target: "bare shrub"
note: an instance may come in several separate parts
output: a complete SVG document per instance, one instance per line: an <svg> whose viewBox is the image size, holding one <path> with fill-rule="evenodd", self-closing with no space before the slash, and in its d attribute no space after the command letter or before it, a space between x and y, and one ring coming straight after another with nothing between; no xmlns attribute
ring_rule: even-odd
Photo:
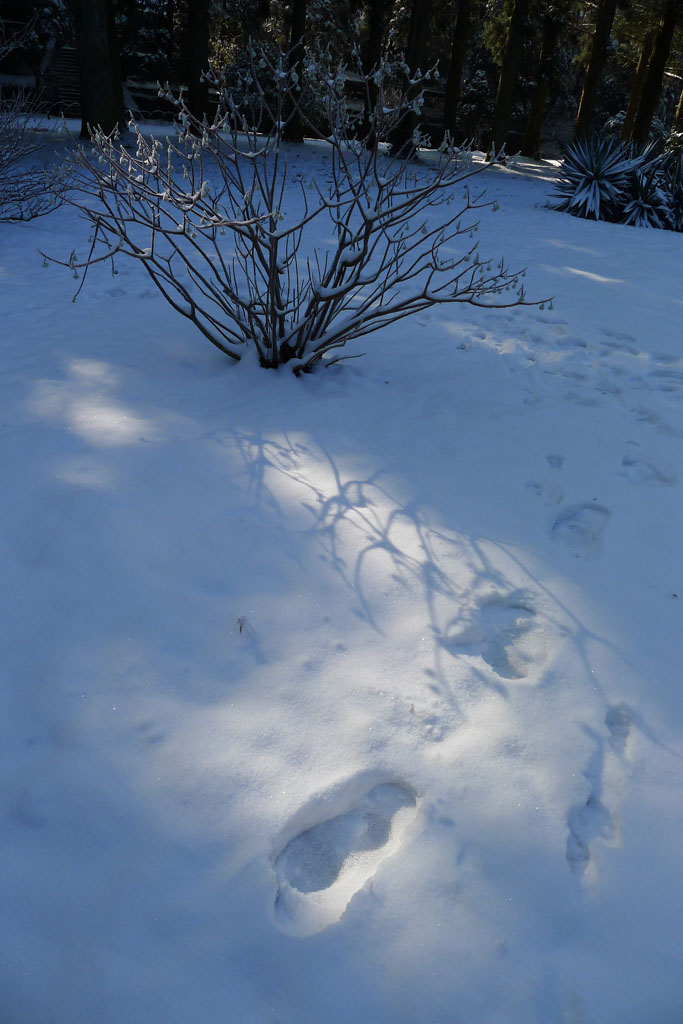
<svg viewBox="0 0 683 1024"><path fill-rule="evenodd" d="M61 181L58 172L35 158L43 146L43 142L36 131L35 121L37 104L23 93L17 93L7 100L0 89L0 221L29 220L48 213L60 203Z"/></svg>
<svg viewBox="0 0 683 1024"><path fill-rule="evenodd" d="M0 221L28 220L49 212L58 204L60 189L58 174L34 158L44 144L36 130L36 118L41 108L39 97L34 93L22 89L11 92L0 88ZM0 61L12 51L24 45L29 38L35 23L35 18L19 32L11 36L6 33L4 23L0 22Z"/></svg>
<svg viewBox="0 0 683 1024"><path fill-rule="evenodd" d="M410 81L407 66L384 63L371 74L354 76L374 102L370 123L349 112L345 95L345 72L322 60L308 60L306 69L289 69L287 55L270 58L252 47L248 66L236 88L211 75L220 100L212 123L198 123L180 99L163 90L178 110L178 132L164 141L149 137L131 120L129 140L92 129L92 144L75 146L69 199L91 221L92 233L88 256L59 261L78 273L96 263L127 256L139 261L168 302L220 350L235 360L254 350L262 367L286 365L299 374L351 341L439 303L509 306L526 302L518 273L509 273L502 260L493 267L477 253L472 212L490 204L462 189L464 181L479 173L457 149L445 144L430 165L414 160L424 141L416 129L410 147L399 159L388 156L385 141L391 128L420 111L421 97L413 92L431 73ZM282 142L288 120L296 110L328 159L325 181L292 174L293 147ZM304 73L324 104L326 130L317 130L300 105L300 75ZM390 104L385 85L403 81L403 98Z"/></svg>

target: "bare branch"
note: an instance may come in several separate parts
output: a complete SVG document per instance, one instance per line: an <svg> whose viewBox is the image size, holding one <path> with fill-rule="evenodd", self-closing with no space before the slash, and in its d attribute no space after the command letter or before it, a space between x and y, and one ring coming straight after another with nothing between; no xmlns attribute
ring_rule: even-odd
<svg viewBox="0 0 683 1024"><path fill-rule="evenodd" d="M133 120L128 140L93 129L91 146L73 144L69 201L83 212L93 226L91 250L84 259L55 260L75 272L121 254L139 260L167 301L211 342L235 360L253 347L262 366L274 368L287 363L295 373L306 371L344 344L437 304L464 302L485 306L513 306L527 303L518 274L479 258L476 243L462 242L477 229L471 215L492 205L481 195L471 196L465 183L485 168L474 168L468 156L447 142L427 165L414 159L424 140L417 130L401 159L391 158L384 143L390 131L416 111L415 85L404 65L385 61L360 80L376 104L368 127L346 111L343 68L333 68L325 58L307 58L305 72L324 100L328 124L323 132L307 121L286 53L272 60L265 51L250 47L248 72L233 92L213 72L208 74L221 99L213 123L200 123L167 88L161 92L177 106L178 126L165 140L149 139ZM282 134L293 110L323 145L326 173L307 182L292 172ZM390 107L385 89L389 80L402 80L403 101ZM461 202L449 207L465 184Z"/></svg>

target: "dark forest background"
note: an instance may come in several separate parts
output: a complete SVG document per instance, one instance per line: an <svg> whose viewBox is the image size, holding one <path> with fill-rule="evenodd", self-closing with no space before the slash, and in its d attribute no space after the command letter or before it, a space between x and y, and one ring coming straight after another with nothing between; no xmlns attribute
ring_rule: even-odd
<svg viewBox="0 0 683 1024"><path fill-rule="evenodd" d="M201 74L209 65L225 69L237 80L251 38L274 50L289 50L305 71L303 56L325 48L352 70L359 58L365 70L374 67L384 54L403 54L412 71L438 64L439 77L428 84L422 122L435 145L449 132L456 143L470 142L479 149L501 148L531 156L558 156L569 140L598 131L641 144L651 137L660 141L683 128L683 0L549 0L292 0L0 0L0 18L5 39L22 32L21 45L11 48L0 64L0 86L36 89L50 113L83 117L83 124L100 124L108 131L129 111L144 118L170 118L172 110L158 94L157 81L186 88L190 109L199 116L211 112L212 95ZM315 112L316 97L304 83L310 109ZM353 74L349 75L347 89L353 99Z"/></svg>

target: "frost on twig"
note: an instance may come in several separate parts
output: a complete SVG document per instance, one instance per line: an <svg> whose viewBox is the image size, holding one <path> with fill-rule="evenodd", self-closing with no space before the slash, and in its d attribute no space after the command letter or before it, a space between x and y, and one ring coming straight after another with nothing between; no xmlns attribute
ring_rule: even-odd
<svg viewBox="0 0 683 1024"><path fill-rule="evenodd" d="M429 166L413 159L425 139L417 128L399 159L389 156L384 142L402 119L414 117L416 84L403 65L383 61L369 74L353 69L367 96L362 115L355 116L346 106L345 71L324 57L305 57L305 68L290 67L287 53L274 58L252 46L247 70L230 89L216 73L207 74L220 99L212 122L198 122L180 99L162 87L160 91L177 106L177 132L164 141L148 137L133 119L129 125L133 143L92 128L92 145L74 145L69 200L85 214L92 227L91 248L83 262L56 260L83 274L81 288L89 267L118 255L137 259L168 302L216 347L236 361L253 348L262 367L275 368L286 364L296 373L307 371L349 342L438 303L468 303L484 306L513 306L526 302L519 273L509 271L502 261L493 265L478 255L474 212L490 204L463 185L481 170L447 140ZM327 155L327 171L323 180L291 174L292 149L282 139L294 111ZM324 111L323 128L309 120L299 102L300 73L316 91Z"/></svg>

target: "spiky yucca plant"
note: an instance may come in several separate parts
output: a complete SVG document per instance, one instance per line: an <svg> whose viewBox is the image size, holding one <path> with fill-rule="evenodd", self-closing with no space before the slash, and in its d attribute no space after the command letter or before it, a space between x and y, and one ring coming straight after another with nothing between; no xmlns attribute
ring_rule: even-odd
<svg viewBox="0 0 683 1024"><path fill-rule="evenodd" d="M626 146L604 136L593 136L573 142L568 148L562 168L562 176L558 182L551 206L555 209L588 219L603 220L616 220L623 205L629 182L629 177L642 163L642 156L633 156Z"/></svg>
<svg viewBox="0 0 683 1024"><path fill-rule="evenodd" d="M662 177L670 197L671 223L672 229L679 232L683 231L683 147L679 145L674 145L666 149L662 157Z"/></svg>
<svg viewBox="0 0 683 1024"><path fill-rule="evenodd" d="M623 223L639 227L650 227L664 229L672 227L672 197L663 180L659 161L656 160L636 169L632 174L621 218Z"/></svg>

